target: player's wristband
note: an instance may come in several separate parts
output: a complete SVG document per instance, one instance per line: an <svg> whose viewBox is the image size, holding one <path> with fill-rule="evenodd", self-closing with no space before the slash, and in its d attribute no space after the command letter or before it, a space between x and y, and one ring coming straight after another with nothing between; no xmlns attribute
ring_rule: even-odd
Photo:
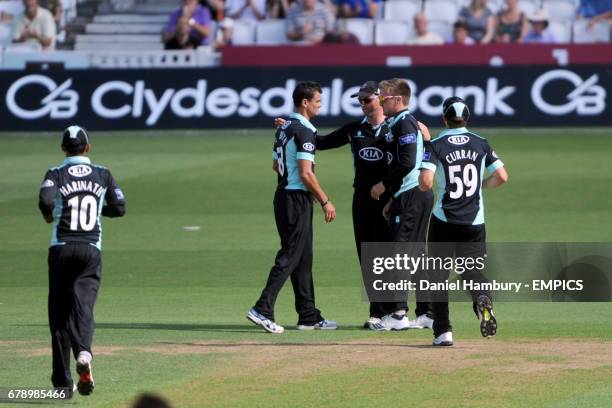
<svg viewBox="0 0 612 408"><path fill-rule="evenodd" d="M323 208L331 201L328 199L320 203L322 208Z"/></svg>

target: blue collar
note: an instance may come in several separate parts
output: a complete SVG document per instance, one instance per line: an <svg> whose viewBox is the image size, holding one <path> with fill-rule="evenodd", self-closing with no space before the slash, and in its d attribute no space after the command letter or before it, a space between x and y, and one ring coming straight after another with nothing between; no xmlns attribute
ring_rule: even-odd
<svg viewBox="0 0 612 408"><path fill-rule="evenodd" d="M91 164L91 162L89 158L85 156L70 156L65 159L63 163L68 165L79 164Z"/></svg>
<svg viewBox="0 0 612 408"><path fill-rule="evenodd" d="M410 114L410 110L408 109L404 109L396 114L395 116L392 116L387 119L388 121L388 127L390 128L394 126L398 121L402 119L406 116Z"/></svg>
<svg viewBox="0 0 612 408"><path fill-rule="evenodd" d="M364 117L361 122L361 124L365 124L366 123L370 124L371 128L375 130L382 126L386 121L386 119L385 119L380 123L378 125L374 125L369 122L367 116L364 116Z"/></svg>
<svg viewBox="0 0 612 408"><path fill-rule="evenodd" d="M292 112L289 116L289 118L298 119L301 123L301 124L308 128L314 132L317 132L317 129L313 126L311 122L302 115L296 112Z"/></svg>
<svg viewBox="0 0 612 408"><path fill-rule="evenodd" d="M439 137L462 134L469 133L468 129L466 127L462 127L460 128L446 129L441 132L438 136Z"/></svg>

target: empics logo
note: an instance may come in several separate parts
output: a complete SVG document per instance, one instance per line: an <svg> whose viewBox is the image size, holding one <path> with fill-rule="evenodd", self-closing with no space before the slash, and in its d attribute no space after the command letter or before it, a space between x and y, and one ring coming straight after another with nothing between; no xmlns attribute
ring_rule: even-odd
<svg viewBox="0 0 612 408"><path fill-rule="evenodd" d="M16 116L22 119L37 119L48 116L52 119L66 119L74 117L78 111L78 106L79 96L77 92L69 88L72 86L72 79L68 79L58 86L54 80L42 75L28 75L14 82L8 90L6 96L6 104L9 110ZM40 102L40 107L33 109L28 109L21 106L17 103L19 92L27 92L27 89L34 86L42 86L48 91L48 95L43 98Z"/></svg>

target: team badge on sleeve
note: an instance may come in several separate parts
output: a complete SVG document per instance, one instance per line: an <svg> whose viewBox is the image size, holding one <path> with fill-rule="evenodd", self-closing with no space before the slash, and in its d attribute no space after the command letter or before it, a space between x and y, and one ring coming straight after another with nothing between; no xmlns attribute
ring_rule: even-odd
<svg viewBox="0 0 612 408"><path fill-rule="evenodd" d="M315 149L315 148L314 144L307 142L308 143L304 143L302 147L303 147L304 150L309 151L314 151Z"/></svg>
<svg viewBox="0 0 612 408"><path fill-rule="evenodd" d="M402 145L411 144L416 143L417 137L415 133L409 133L404 135L399 138L399 144Z"/></svg>
<svg viewBox="0 0 612 408"><path fill-rule="evenodd" d="M118 200L124 200L124 195L121 189L117 188L115 189L114 190L115 194Z"/></svg>
<svg viewBox="0 0 612 408"><path fill-rule="evenodd" d="M47 188L52 187L56 184L52 181L53 180L47 179L42 183L41 188Z"/></svg>
<svg viewBox="0 0 612 408"><path fill-rule="evenodd" d="M431 158L431 153L427 151L426 150L423 154L423 161L429 161Z"/></svg>

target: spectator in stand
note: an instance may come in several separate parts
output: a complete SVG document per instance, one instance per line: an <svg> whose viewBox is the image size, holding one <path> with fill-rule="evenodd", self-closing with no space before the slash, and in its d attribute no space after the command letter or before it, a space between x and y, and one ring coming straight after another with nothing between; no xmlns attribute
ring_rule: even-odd
<svg viewBox="0 0 612 408"><path fill-rule="evenodd" d="M214 46L216 50L222 47L227 46L232 46L232 40L234 29L234 20L228 17L227 17L219 24L216 36L216 40Z"/></svg>
<svg viewBox="0 0 612 408"><path fill-rule="evenodd" d="M200 5L208 9L210 13L213 20L219 22L224 19L224 10L225 6L224 4L224 0L199 0Z"/></svg>
<svg viewBox="0 0 612 408"><path fill-rule="evenodd" d="M554 34L548 29L548 24L549 24L547 11L544 9L538 9L529 19L531 26L531 28L524 40L525 43L557 43L558 41Z"/></svg>
<svg viewBox="0 0 612 408"><path fill-rule="evenodd" d="M176 23L176 27L175 36L165 43L165 50L172 50L195 49L200 45L200 40L190 35L191 27L189 23L189 18L186 16L181 16Z"/></svg>
<svg viewBox="0 0 612 408"><path fill-rule="evenodd" d="M339 0L340 8L340 16L347 18L369 18L374 19L377 15L379 10L380 4L383 0Z"/></svg>
<svg viewBox="0 0 612 408"><path fill-rule="evenodd" d="M581 0L577 13L577 17L590 19L588 27L590 29L598 22L612 19L612 0Z"/></svg>
<svg viewBox="0 0 612 408"><path fill-rule="evenodd" d="M453 43L460 45L471 45L475 44L475 40L469 36L468 31L468 24L464 21L458 21L454 23L453 30Z"/></svg>
<svg viewBox="0 0 612 408"><path fill-rule="evenodd" d="M25 10L24 15L16 22L13 43L22 43L39 44L43 50L52 50L55 48L56 28L52 14L47 10L38 6L38 0L23 0Z"/></svg>
<svg viewBox="0 0 612 408"><path fill-rule="evenodd" d="M39 0L39 6L44 8L51 12L56 25L56 32L60 31L61 20L62 14L62 4L60 0Z"/></svg>
<svg viewBox="0 0 612 408"><path fill-rule="evenodd" d="M211 31L211 18L210 11L198 4L198 0L183 0L183 6L172 13L162 35L163 42L167 45L172 40L177 37L178 31L178 21L183 17L187 18L187 22L189 27L189 37L200 45L208 45L211 43L210 39Z"/></svg>
<svg viewBox="0 0 612 408"><path fill-rule="evenodd" d="M289 9L293 4L293 0L267 0L267 14L269 18L274 19L283 19L287 17Z"/></svg>
<svg viewBox="0 0 612 408"><path fill-rule="evenodd" d="M415 28L417 35L416 37L408 41L408 44L415 45L439 45L444 43L443 38L439 34L435 33L429 31L428 26L428 22L427 18L423 12L418 12L414 18Z"/></svg>
<svg viewBox="0 0 612 408"><path fill-rule="evenodd" d="M326 34L334 31L335 25L335 17L326 5L316 0L299 0L290 8L287 18L287 38L292 41L299 41L312 44L320 43Z"/></svg>
<svg viewBox="0 0 612 408"><path fill-rule="evenodd" d="M235 20L239 20L245 22L250 22L255 23L266 18L266 0L227 0L225 7L225 16L229 17Z"/></svg>
<svg viewBox="0 0 612 408"><path fill-rule="evenodd" d="M495 22L495 41L499 43L521 43L523 42L528 30L528 24L527 19L523 12L518 9L518 0L506 0L506 7L497 16Z"/></svg>
<svg viewBox="0 0 612 408"><path fill-rule="evenodd" d="M360 44L359 38L354 34L348 31L347 27L346 20L339 20L334 32L328 32L324 37L322 41L323 43L332 44Z"/></svg>
<svg viewBox="0 0 612 408"><path fill-rule="evenodd" d="M495 24L495 19L493 14L487 7L487 0L472 0L469 7L463 7L459 14L459 21L465 22L467 26L468 35L480 44L488 44L493 40Z"/></svg>

